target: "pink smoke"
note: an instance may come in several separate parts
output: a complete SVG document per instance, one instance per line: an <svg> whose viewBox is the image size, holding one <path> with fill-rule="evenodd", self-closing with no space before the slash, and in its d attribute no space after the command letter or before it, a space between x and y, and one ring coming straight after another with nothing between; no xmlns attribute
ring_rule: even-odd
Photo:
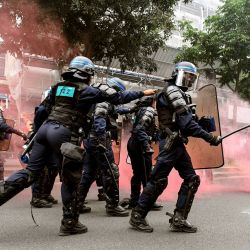
<svg viewBox="0 0 250 250"><path fill-rule="evenodd" d="M235 191L248 192L250 191L250 155L249 151L250 133L250 129L247 129L240 132L229 137L223 141L223 146L225 162L224 166L222 168L210 170L196 170L196 172L201 178L201 184L197 193L197 197L201 197L213 194L214 193L222 193ZM126 147L127 139L128 134L123 139L121 147L121 155L119 168L120 170L120 188L127 193L130 194L130 179L132 175L132 169L130 165L126 163L127 153ZM176 200L182 180L179 176L177 171L173 169L168 179L168 186L159 198L161 200ZM224 135L246 125L241 123L233 122L227 116L231 97L229 101L219 106L222 114L220 118L221 119L222 135ZM233 99L235 104L239 107L243 105L245 109L249 108L249 113L250 111L250 105L244 102L234 94ZM250 113L244 114L248 116Z"/></svg>

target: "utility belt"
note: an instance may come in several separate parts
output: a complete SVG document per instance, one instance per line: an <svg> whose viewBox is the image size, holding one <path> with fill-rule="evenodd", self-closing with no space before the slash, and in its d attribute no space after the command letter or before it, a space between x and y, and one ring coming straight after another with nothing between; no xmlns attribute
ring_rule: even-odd
<svg viewBox="0 0 250 250"><path fill-rule="evenodd" d="M70 125L68 124L63 123L63 122L51 119L49 119L45 122L49 122L53 124L57 124L58 126L62 126L70 130L72 134L73 137L78 137L76 138L82 137L80 138L85 138L85 134L83 128L78 126L76 126L73 124Z"/></svg>
<svg viewBox="0 0 250 250"><path fill-rule="evenodd" d="M188 142L188 138L181 135L180 131L173 131L168 128L166 128L160 131L160 137L161 139L165 139L165 142L164 149L167 151L171 150L173 147L179 143L182 143L187 144Z"/></svg>
<svg viewBox="0 0 250 250"><path fill-rule="evenodd" d="M99 136L94 132L90 132L89 134L89 138L96 138L101 137ZM105 135L106 139L111 139L111 133L112 132L108 131L104 133L106 134Z"/></svg>

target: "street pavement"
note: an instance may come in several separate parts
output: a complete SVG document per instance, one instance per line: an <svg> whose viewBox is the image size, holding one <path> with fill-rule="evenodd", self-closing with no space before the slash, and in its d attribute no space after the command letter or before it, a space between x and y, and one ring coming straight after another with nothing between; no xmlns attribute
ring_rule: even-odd
<svg viewBox="0 0 250 250"><path fill-rule="evenodd" d="M190 222L198 226L199 230L196 234L178 233L174 233L169 231L168 217L165 215L166 211L172 212L174 208L178 187L171 187L167 188L161 197L161 201L164 206L163 211L153 211L149 213L148 218L150 223L154 228L154 233L142 233L134 230L128 225L129 217L121 218L108 217L105 213L105 202L97 201L97 190L94 184L87 198L88 204L92 209L91 214L85 214L80 216L80 221L89 227L86 234L63 237L57 236L59 229L62 212L62 205L60 197L60 181L56 182L53 192L54 196L59 199L59 203L52 208L42 209L33 208L33 214L35 219L39 226L35 226L31 216L31 211L29 203L31 197L31 193L30 189L26 189L0 208L0 219L1 223L0 232L0 249L8 250L21 249L45 249L50 250L73 249L97 250L101 249L110 250L114 249L119 250L148 249L191 250L250 250L250 189L246 186L242 186L243 181L239 179L216 182L212 184L204 184L198 192L189 217ZM128 190L121 191L121 198L128 197ZM169 196L164 194L169 192Z"/></svg>

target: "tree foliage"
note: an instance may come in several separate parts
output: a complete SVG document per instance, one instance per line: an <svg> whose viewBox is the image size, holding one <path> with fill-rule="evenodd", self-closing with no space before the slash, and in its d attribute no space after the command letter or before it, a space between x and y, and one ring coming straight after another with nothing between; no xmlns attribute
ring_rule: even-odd
<svg viewBox="0 0 250 250"><path fill-rule="evenodd" d="M171 0L167 1L163 0L94 0L29 0L0 0L2 3L0 10L0 17L3 12L5 16L0 20L7 20L10 31L0 28L0 35L4 41L4 48L16 53L25 50L38 54L42 54L46 55L55 52L55 57L60 58L64 58L63 51L67 55L78 54L80 53L95 60L101 60L108 65L114 57L119 60L122 69L131 69L140 68L150 72L157 69L150 56L161 47L164 47L164 42L170 34L173 27L173 8L178 0ZM21 23L17 25L16 20L17 16L21 19ZM46 49L39 51L39 47Z"/></svg>
<svg viewBox="0 0 250 250"><path fill-rule="evenodd" d="M189 46L184 46L176 58L175 61L184 60L192 61L197 64L202 63L212 69L216 74L220 75L220 83L227 86L232 90L239 93L244 97L250 99L250 75L249 71L250 67L250 2L247 0L225 0L224 4L220 7L214 16L211 16L205 20L205 31L200 31L192 27L189 23L185 22L181 24L181 27L184 31L184 40L189 43Z"/></svg>
<svg viewBox="0 0 250 250"><path fill-rule="evenodd" d="M56 20L51 21L51 18L47 17L45 12L42 12L34 1L24 0L11 0L5 1L0 1L0 36L3 40L0 44L0 53L4 53L8 51L15 56L21 58L25 52L33 54L45 56L49 57L53 57L56 61L63 60L71 53L74 51L69 43L64 37L60 29L61 28L60 23Z"/></svg>

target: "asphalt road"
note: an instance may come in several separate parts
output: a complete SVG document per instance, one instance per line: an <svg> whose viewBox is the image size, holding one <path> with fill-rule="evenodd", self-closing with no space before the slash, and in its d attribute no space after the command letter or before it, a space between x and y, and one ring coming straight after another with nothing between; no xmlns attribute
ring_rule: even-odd
<svg viewBox="0 0 250 250"><path fill-rule="evenodd" d="M62 212L61 208L60 193L60 183L57 182L53 191L53 195L59 199L59 203L52 208L48 209L33 209L33 214L39 226L35 226L31 218L30 207L29 203L31 194L30 189L25 190L0 208L0 249L5 249L9 250L14 249L61 249L91 249L95 250L102 249L108 250L111 249L138 250L153 249L204 250L211 249L213 250L250 249L250 192L245 188L241 188L242 183L240 180L232 182L231 180L226 183L218 184L201 187L195 200L189 219L194 224L200 228L196 234L174 233L169 231L168 217L165 215L166 211L172 212L175 206L176 190L171 198L163 198L162 202L164 206L164 210L155 212L149 212L148 219L150 223L154 228L154 232L150 234L138 232L130 228L128 221L129 217L121 218L108 217L105 213L104 202L97 201L97 192L95 187L92 188L88 198L92 210L91 214L81 215L80 220L89 228L86 234L63 237L57 235L59 229ZM126 197L127 193L123 191L121 196Z"/></svg>

